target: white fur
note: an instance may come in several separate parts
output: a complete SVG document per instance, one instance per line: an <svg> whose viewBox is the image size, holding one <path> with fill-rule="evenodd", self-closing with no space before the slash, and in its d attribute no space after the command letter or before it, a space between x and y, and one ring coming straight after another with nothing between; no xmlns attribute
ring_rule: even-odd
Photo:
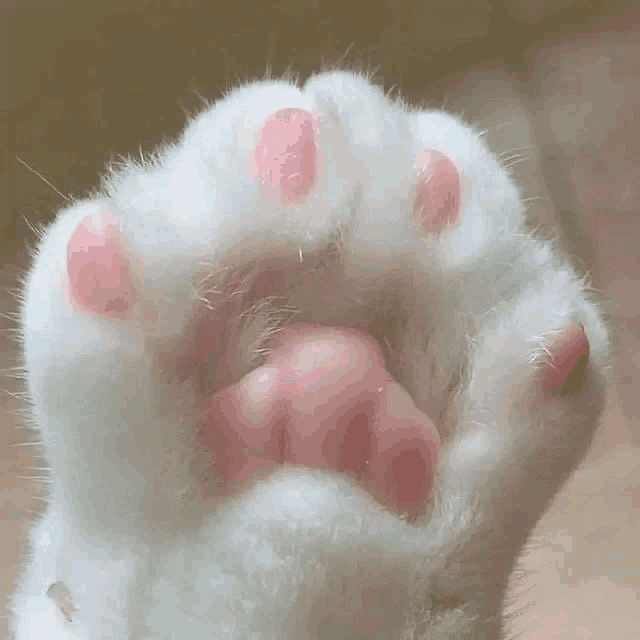
<svg viewBox="0 0 640 640"><path fill-rule="evenodd" d="M418 110L388 98L363 75L339 70L314 75L301 87L286 79L255 82L236 89L191 121L180 140L144 162L130 160L105 179L101 191L65 207L44 234L26 284L21 318L28 388L35 422L44 440L52 481L51 503L31 535L32 552L13 602L16 640L181 639L501 638L501 605L508 574L532 527L589 446L610 380L608 331L584 284L556 249L527 233L519 191L476 131L447 113ZM180 338L200 303L202 274L210 276L209 301L215 310L220 290L235 271L248 287L264 265L279 264L291 272L288 299L246 307L240 294L229 322L236 322L216 385L230 384L257 365L256 347L268 349L289 308L302 320L367 329L385 346L388 369L425 413L438 422L445 447L432 508L415 523L394 516L335 471L284 467L228 501L197 495L203 472L195 435L194 382L159 376L157 354L180 348ZM110 320L72 311L65 294L67 242L81 219L106 212L121 217L140 297L128 321ZM289 106L323 114L324 124L318 141L324 169L313 197L300 207L276 207L255 184L243 179L254 134L270 114ZM442 151L459 167L463 187L461 223L442 236L422 234L410 217L417 155L426 148ZM570 322L582 322L590 339L590 365L580 394L543 400L536 384L546 347ZM292 274L328 254L341 286L329 296L311 276L298 287ZM57 581L67 586L75 609L69 621L46 592Z"/></svg>

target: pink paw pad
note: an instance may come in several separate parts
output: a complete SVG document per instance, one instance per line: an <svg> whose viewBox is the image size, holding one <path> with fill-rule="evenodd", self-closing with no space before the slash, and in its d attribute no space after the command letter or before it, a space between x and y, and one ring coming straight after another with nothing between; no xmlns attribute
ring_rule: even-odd
<svg viewBox="0 0 640 640"><path fill-rule="evenodd" d="M212 452L220 486L232 491L233 487L252 482L254 476L282 465L294 464L318 468L330 468L347 473L369 491L383 504L400 513L417 514L429 500L440 450L440 438L435 426L427 416L417 409L408 393L392 380L384 367L384 359L376 342L365 334L335 328L298 325L281 333L269 361L235 384L216 393L211 399L208 419L201 436L201 444Z"/></svg>
<svg viewBox="0 0 640 640"><path fill-rule="evenodd" d="M291 108L280 110L269 118L258 133L255 151L255 161L258 174L264 193L278 204L300 204L306 201L316 185L317 179L317 152L314 131L314 120L310 114L304 110Z"/></svg>
<svg viewBox="0 0 640 640"><path fill-rule="evenodd" d="M557 340L549 348L552 358L551 362L546 367L543 380L543 387L546 391L559 390L563 393L568 393L581 386L589 355L589 344L583 327L578 324L571 324ZM575 376L575 385L571 382Z"/></svg>
<svg viewBox="0 0 640 640"><path fill-rule="evenodd" d="M444 231L458 221L460 210L460 179L458 171L452 161L446 156L436 151L424 151L419 156L415 164L418 177L414 207L415 214L425 232L437 232Z"/></svg>
<svg viewBox="0 0 640 640"><path fill-rule="evenodd" d="M129 261L122 247L123 237L118 228L118 219L107 212L96 222L92 216L85 217L76 228L67 246L67 269L72 300L86 311L98 315L126 319L133 304L133 279Z"/></svg>

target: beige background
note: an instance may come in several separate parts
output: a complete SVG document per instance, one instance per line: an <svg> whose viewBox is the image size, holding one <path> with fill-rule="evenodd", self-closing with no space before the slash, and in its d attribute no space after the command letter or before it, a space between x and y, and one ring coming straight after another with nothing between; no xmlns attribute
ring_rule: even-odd
<svg viewBox="0 0 640 640"><path fill-rule="evenodd" d="M497 151L506 153L531 199L531 221L560 229L574 261L593 275L593 285L609 297L616 322L617 379L597 441L589 457L539 525L537 547L523 558L523 578L513 588L514 632L527 639L640 638L640 554L637 549L640 502L640 397L634 384L640 352L640 216L640 12L630 3L513 0L495 5L487 0L398 1L380 5L300 0L287 0L276 5L238 1L223 9L204 2L180 2L180 9L145 11L141 2L111 2L97 8L55 0L35 4L0 2L0 148L0 256L6 268L0 280L0 368L14 367L16 347L10 340L12 301L8 291L16 285L16 265L25 265L24 240L33 237L26 222L47 221L63 198L15 159L17 155L61 191L78 195L96 184L96 175L112 152L135 152L178 132L184 122L183 110L195 109L199 101L193 90L213 99L237 75L262 74L267 60L278 74L290 63L304 75L318 66L321 58L338 59L353 42L347 61L363 60L379 66L388 87L396 83L407 96L445 106L484 126ZM39 482L24 477L42 475L28 448L14 446L26 437L16 429L16 381L9 377L1 381L0 473L0 639L6 635L5 596L12 587L31 510L39 505Z"/></svg>

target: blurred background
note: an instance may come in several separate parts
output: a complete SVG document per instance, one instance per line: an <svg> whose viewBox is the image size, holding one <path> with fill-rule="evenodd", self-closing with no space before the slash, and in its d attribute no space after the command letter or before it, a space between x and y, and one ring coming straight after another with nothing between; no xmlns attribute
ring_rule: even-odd
<svg viewBox="0 0 640 640"><path fill-rule="evenodd" d="M97 184L97 177L113 154L136 154L181 131L187 114L201 108L200 96L216 100L224 89L244 78L263 75L268 63L275 75L290 67L305 78L325 60L369 63L388 89L395 85L405 97L451 110L487 129L490 143L510 162L529 199L532 224L560 230L572 259L609 298L614 315L617 382L593 450L536 530L536 543L522 559L523 576L514 582L511 609L519 612L510 623L514 636L529 640L577 638L640 638L640 554L637 549L640 502L640 398L633 383L640 358L640 216L640 5L634 1L566 0L393 0L381 4L328 0L284 0L276 2L137 1L0 0L0 330L0 369L14 366L17 347L11 339L12 322L5 316L16 308L10 293L27 262L25 247L35 239L29 225L50 220L66 195L80 196ZM13 585L31 512L38 508L37 470L27 448L17 448L15 381L10 376L0 382L0 620L0 637L6 637L5 600Z"/></svg>

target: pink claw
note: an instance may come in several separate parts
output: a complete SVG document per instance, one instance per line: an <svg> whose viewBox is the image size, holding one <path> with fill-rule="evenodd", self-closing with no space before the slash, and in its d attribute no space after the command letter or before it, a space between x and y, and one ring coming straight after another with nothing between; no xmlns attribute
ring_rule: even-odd
<svg viewBox="0 0 640 640"><path fill-rule="evenodd" d="M235 384L216 393L211 399L208 419L200 442L213 453L219 483L229 488L251 482L254 474L288 464L330 468L350 473L382 503L398 512L417 513L429 500L441 444L437 430L429 418L417 409L408 393L392 380L384 367L384 359L378 345L367 335L348 330L300 325L282 333L269 361Z"/></svg>

